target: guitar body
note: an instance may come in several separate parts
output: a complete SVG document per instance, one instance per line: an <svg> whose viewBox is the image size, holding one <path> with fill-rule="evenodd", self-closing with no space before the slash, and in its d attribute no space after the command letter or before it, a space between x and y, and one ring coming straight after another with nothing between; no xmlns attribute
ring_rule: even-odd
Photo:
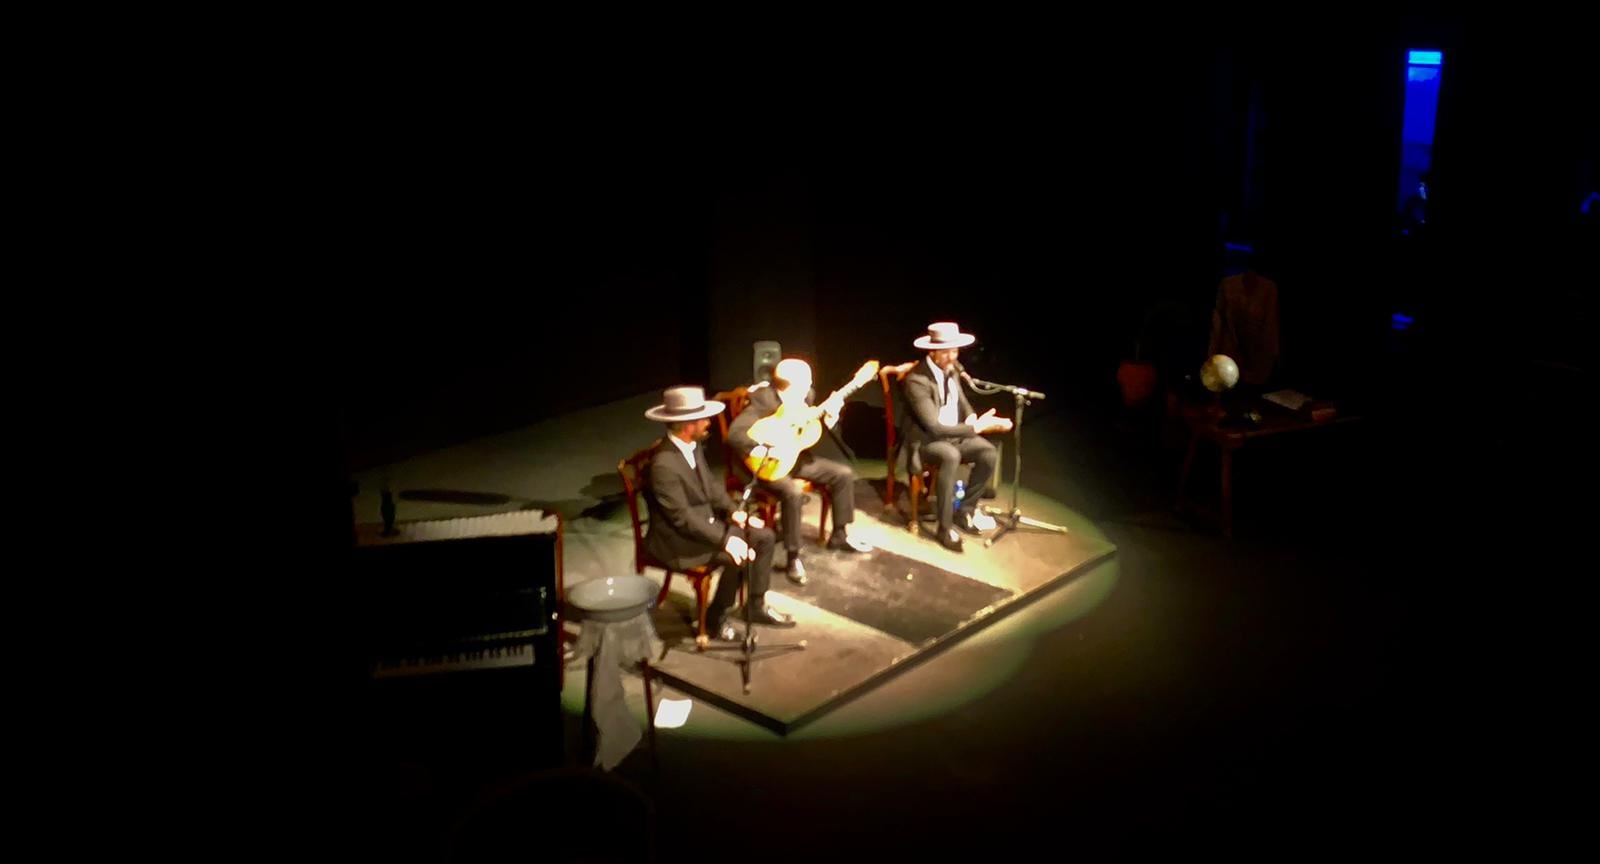
<svg viewBox="0 0 1600 864"><path fill-rule="evenodd" d="M807 407L792 412L787 405L780 405L775 413L752 424L750 434L754 440L772 442L764 456L752 455L746 457L746 467L763 481L771 481L787 477L795 467L801 453L818 443L822 433L820 410Z"/></svg>
<svg viewBox="0 0 1600 864"><path fill-rule="evenodd" d="M768 448L765 454L745 456L745 466L763 482L784 479L793 471L801 454L819 442L822 434L822 407L780 405L774 413L753 423L748 433L752 439ZM877 374L879 363L874 359L863 365L847 385L829 396L824 402L844 399Z"/></svg>

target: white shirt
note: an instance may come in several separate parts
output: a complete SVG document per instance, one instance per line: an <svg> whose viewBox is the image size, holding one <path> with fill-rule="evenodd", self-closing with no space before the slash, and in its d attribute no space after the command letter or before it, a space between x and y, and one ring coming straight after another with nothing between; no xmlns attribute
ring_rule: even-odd
<svg viewBox="0 0 1600 864"><path fill-rule="evenodd" d="M695 454L697 447L697 443L688 443L683 441L674 435L668 434L667 437L684 455L692 469L697 469ZM716 516L708 516L708 524L716 524Z"/></svg>
<svg viewBox="0 0 1600 864"><path fill-rule="evenodd" d="M959 411L959 401L954 379L945 375L944 371L935 364L930 356L927 361L936 382L944 394L944 400L939 412L938 421L944 425L956 425L960 424Z"/></svg>
<svg viewBox="0 0 1600 864"><path fill-rule="evenodd" d="M669 434L667 437L684 455L692 469L697 469L695 453L698 444L685 442L676 436Z"/></svg>

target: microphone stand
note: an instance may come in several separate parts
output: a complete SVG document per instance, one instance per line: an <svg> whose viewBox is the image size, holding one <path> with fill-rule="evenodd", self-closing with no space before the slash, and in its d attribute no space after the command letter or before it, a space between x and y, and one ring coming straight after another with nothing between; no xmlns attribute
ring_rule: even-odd
<svg viewBox="0 0 1600 864"><path fill-rule="evenodd" d="M1070 533L1068 528L1028 517L1022 514L1018 502L1021 468L1022 450L1021 446L1024 409L1034 399L1045 399L1045 394L1017 386L993 383L974 378L962 371L962 375L978 393L988 395L1000 392L1010 392L1015 398L1014 449L1014 463L1011 508L1009 512L997 507L984 506L981 510L1001 523L999 529L984 541L984 548L991 547L1009 532L1014 531L1023 526L1054 533Z"/></svg>
<svg viewBox="0 0 1600 864"><path fill-rule="evenodd" d="M754 561L748 556L742 567L745 599L743 605L746 630L744 638L739 645L709 646L705 651L739 651L743 655L730 661L740 665L743 690L746 694L751 693L751 682L754 663L782 654L807 649L807 640L765 646L767 653L758 655L758 642L751 610L753 595L750 585L750 578ZM770 446L766 455L744 488L737 505L738 511L746 514L740 529L747 550L754 551L749 542L750 500L761 473L773 459Z"/></svg>

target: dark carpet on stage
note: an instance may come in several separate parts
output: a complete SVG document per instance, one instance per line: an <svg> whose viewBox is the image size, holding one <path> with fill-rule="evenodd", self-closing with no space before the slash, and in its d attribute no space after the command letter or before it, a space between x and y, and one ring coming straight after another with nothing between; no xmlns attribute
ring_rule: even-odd
<svg viewBox="0 0 1600 864"><path fill-rule="evenodd" d="M807 553L804 559L810 580L807 586L797 587L774 572L774 586L787 595L917 645L950 633L980 610L1012 595L1011 591L955 574L929 564L880 549L865 555L815 550Z"/></svg>

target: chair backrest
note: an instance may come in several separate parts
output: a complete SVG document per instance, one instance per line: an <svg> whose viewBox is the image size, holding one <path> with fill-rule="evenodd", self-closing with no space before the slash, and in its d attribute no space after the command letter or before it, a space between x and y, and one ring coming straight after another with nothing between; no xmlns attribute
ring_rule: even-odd
<svg viewBox="0 0 1600 864"><path fill-rule="evenodd" d="M747 406L749 401L748 388L741 386L728 391L721 391L712 396L713 400L725 403L727 409L717 415L718 426L725 446L727 446L728 431L731 424Z"/></svg>
<svg viewBox="0 0 1600 864"><path fill-rule="evenodd" d="M712 399L726 403L726 409L716 416L723 446L725 485L730 491L743 489L743 480L737 477L735 466L742 461L729 439L729 430L732 423L749 404L749 392L747 387L741 386L728 391L717 392Z"/></svg>
<svg viewBox="0 0 1600 864"><path fill-rule="evenodd" d="M622 481L632 526L636 561L641 567L644 563L643 521L640 514L638 498L641 494L649 495L649 464L662 440L659 440L618 462L617 470Z"/></svg>
<svg viewBox="0 0 1600 864"><path fill-rule="evenodd" d="M896 366L880 366L878 374L883 393L886 433L886 457L892 464L896 456L896 444L897 432L895 410L895 392L899 384L910 370L915 367L917 361L910 361Z"/></svg>

